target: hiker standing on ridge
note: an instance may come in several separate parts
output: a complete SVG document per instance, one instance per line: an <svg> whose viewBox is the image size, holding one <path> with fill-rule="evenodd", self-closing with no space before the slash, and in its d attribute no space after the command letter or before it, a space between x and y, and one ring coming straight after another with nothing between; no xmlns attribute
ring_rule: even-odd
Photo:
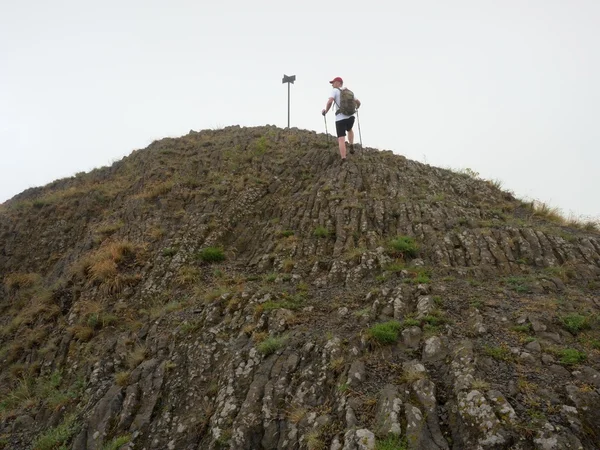
<svg viewBox="0 0 600 450"><path fill-rule="evenodd" d="M333 90L327 102L325 109L322 110L322 115L325 116L334 102L337 106L336 117L336 130L338 139L339 149L342 161L346 161L346 144L345 140L346 132L348 132L348 142L350 146L350 153L354 154L354 133L352 129L354 124L355 119L354 114L361 104L359 100L355 98L353 92L343 86L343 79L340 77L336 77L329 83L332 84Z"/></svg>

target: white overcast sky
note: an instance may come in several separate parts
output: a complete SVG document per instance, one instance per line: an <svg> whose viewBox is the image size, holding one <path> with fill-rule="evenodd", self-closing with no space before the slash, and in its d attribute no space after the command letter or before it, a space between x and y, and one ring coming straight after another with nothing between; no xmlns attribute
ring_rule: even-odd
<svg viewBox="0 0 600 450"><path fill-rule="evenodd" d="M360 120L363 143L439 167L471 168L485 178L500 180L520 198L539 200L562 209L564 214L600 218L600 0L421 0L324 2L311 0L298 1L68 0L0 0L0 203L28 188L108 164L160 138L231 125L254 126L269 124L287 126L287 87L280 82L283 74L298 76L291 88L291 126L323 132L326 126L320 113L330 93L329 79L340 75L361 101ZM328 119L329 133L335 131L331 114Z"/></svg>

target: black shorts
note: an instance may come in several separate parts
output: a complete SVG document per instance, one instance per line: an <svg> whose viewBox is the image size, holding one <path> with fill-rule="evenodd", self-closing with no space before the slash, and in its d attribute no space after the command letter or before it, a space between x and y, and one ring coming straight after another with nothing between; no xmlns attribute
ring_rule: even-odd
<svg viewBox="0 0 600 450"><path fill-rule="evenodd" d="M346 131L351 131L354 124L355 118L356 117L352 116L351 117L337 121L336 120L336 124L337 138L346 136Z"/></svg>

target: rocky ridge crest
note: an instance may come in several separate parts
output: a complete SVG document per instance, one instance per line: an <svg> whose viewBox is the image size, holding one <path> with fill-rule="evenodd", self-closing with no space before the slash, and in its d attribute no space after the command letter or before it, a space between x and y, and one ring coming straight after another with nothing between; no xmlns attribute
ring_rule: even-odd
<svg viewBox="0 0 600 450"><path fill-rule="evenodd" d="M143 449L594 449L600 446L600 239L598 233L553 222L497 186L470 174L428 166L385 151L361 147L344 165L324 134L265 126L192 132L178 139L162 139L110 166L26 191L0 206L0 448Z"/></svg>

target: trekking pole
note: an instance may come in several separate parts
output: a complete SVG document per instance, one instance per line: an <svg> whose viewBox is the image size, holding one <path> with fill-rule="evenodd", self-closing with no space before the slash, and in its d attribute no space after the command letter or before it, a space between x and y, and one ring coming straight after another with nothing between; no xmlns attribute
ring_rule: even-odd
<svg viewBox="0 0 600 450"><path fill-rule="evenodd" d="M360 120L359 116L358 109L356 111L359 134L359 137L360 141L361 149L364 149L362 141L362 137L360 125Z"/></svg>
<svg viewBox="0 0 600 450"><path fill-rule="evenodd" d="M325 127L327 139L328 145L330 141L330 140L327 128L327 124L326 115L323 115L325 124Z"/></svg>

